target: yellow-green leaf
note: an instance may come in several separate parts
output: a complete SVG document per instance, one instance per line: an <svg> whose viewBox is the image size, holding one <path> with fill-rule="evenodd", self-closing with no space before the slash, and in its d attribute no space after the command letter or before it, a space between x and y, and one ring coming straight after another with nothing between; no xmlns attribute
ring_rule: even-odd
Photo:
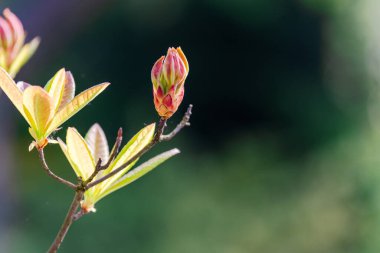
<svg viewBox="0 0 380 253"><path fill-rule="evenodd" d="M24 111L36 133L38 138L45 137L45 130L54 114L53 109L54 111L52 100L48 93L42 88L38 86L30 86L24 91L23 95L23 99Z"/></svg>
<svg viewBox="0 0 380 253"><path fill-rule="evenodd" d="M114 170L122 165L148 145L152 139L154 135L155 127L155 122L145 127L136 134L122 149L117 157L108 169L104 171L104 175ZM106 188L126 173L132 166L128 166L122 170L118 173L102 183L101 184L101 188L104 189Z"/></svg>
<svg viewBox="0 0 380 253"><path fill-rule="evenodd" d="M85 139L87 142L92 152L94 159L94 160L96 164L100 157L101 161L102 159L102 164L103 164L107 163L109 156L109 149L107 140L103 130L100 126L100 125L96 123L90 128L85 137Z"/></svg>
<svg viewBox="0 0 380 253"><path fill-rule="evenodd" d="M69 127L67 131L66 143L67 145L67 152L72 161L77 167L79 175L85 180L92 174L95 168L95 163L90 150L86 142L83 138L77 131L75 128Z"/></svg>
<svg viewBox="0 0 380 253"><path fill-rule="evenodd" d="M90 88L78 95L69 103L65 106L59 111L57 112L48 129L47 132L49 134L52 132L67 120L80 110L91 101L105 89L109 84L110 83L104 83L97 85Z"/></svg>
<svg viewBox="0 0 380 253"><path fill-rule="evenodd" d="M16 84L9 74L2 68L0 66L0 86L1 88L11 101L24 117L25 119L26 117L23 110L23 102L22 93L16 85Z"/></svg>
<svg viewBox="0 0 380 253"><path fill-rule="evenodd" d="M115 160L112 164L112 168L109 169L111 170L120 166L123 164L133 156L143 149L147 144L149 144L152 139L154 135L155 127L155 123L153 123L149 125L140 130L137 134L130 139L128 143L124 146Z"/></svg>
<svg viewBox="0 0 380 253"><path fill-rule="evenodd" d="M61 101L63 94L65 82L65 77L66 75L64 67L56 73L49 83L49 85L44 89L48 92L52 99L55 113L57 111Z"/></svg>
<svg viewBox="0 0 380 253"><path fill-rule="evenodd" d="M173 149L156 156L156 157L153 158L142 164L126 174L109 187L98 197L97 201L109 194L133 182L152 170L168 159L175 155L179 154L181 152L177 149Z"/></svg>
<svg viewBox="0 0 380 253"><path fill-rule="evenodd" d="M83 177L82 173L81 172L77 165L74 163L68 153L66 144L59 138L57 140L60 147L70 164L76 174L77 177Z"/></svg>

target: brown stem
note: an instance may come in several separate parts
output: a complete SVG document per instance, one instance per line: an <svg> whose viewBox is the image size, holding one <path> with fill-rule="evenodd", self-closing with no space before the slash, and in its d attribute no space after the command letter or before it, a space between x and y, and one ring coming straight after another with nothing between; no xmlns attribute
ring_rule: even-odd
<svg viewBox="0 0 380 253"><path fill-rule="evenodd" d="M172 132L166 135L161 135L160 140L161 141L168 141L175 137L184 127L189 126L190 126L190 122L189 122L192 112L193 105L191 103L181 121Z"/></svg>
<svg viewBox="0 0 380 253"><path fill-rule="evenodd" d="M43 167L44 171L51 177L57 181L73 189L76 189L77 187L76 185L58 176L51 171L48 166L45 158L43 149L38 149L39 157Z"/></svg>
<svg viewBox="0 0 380 253"><path fill-rule="evenodd" d="M84 192L80 190L79 189L76 193L72 203L70 207L63 223L54 241L48 251L48 253L56 253L61 244L69 229L72 224L73 220L73 218L78 208L83 197Z"/></svg>

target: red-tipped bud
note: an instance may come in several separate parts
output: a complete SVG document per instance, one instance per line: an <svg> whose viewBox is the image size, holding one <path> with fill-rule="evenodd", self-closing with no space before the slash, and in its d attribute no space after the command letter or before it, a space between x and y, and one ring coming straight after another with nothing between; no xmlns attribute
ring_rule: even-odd
<svg viewBox="0 0 380 253"><path fill-rule="evenodd" d="M158 59L154 65L151 72L151 76L153 87L154 102L156 110L161 117L166 118L170 118L177 110L183 99L184 93L184 83L189 71L188 63L186 58L180 47L176 48L169 48L166 57L164 55Z"/></svg>

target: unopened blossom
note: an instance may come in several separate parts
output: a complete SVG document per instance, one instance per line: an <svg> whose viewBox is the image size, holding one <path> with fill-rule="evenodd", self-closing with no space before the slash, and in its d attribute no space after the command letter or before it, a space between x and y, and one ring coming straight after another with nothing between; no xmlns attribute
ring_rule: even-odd
<svg viewBox="0 0 380 253"><path fill-rule="evenodd" d="M7 8L3 12L3 17L0 16L0 66L6 70L13 78L25 63L29 60L36 50L38 46L40 41L38 37L36 37L28 43L25 43L26 33L21 22L18 17Z"/></svg>
<svg viewBox="0 0 380 253"><path fill-rule="evenodd" d="M183 99L184 93L184 83L189 71L189 66L186 58L180 47L176 48L169 48L166 55L159 58L154 65L151 72L151 77L153 85L153 90L154 102L156 110L161 117L166 119L171 117L177 110Z"/></svg>
<svg viewBox="0 0 380 253"><path fill-rule="evenodd" d="M47 83L44 88L39 86L31 85L25 82L18 82L17 85L14 81L4 69L0 68L0 87L8 97L25 119L29 125L29 131L34 140L29 148L30 150L34 147L40 149L45 147L50 140L48 139L49 135L96 97L110 84L104 83L96 85L75 96L75 83L72 74L64 69L59 70Z"/></svg>

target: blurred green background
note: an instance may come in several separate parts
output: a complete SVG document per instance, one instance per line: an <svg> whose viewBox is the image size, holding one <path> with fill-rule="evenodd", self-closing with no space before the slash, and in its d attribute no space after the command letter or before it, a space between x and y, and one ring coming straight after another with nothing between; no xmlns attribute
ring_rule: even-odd
<svg viewBox="0 0 380 253"><path fill-rule="evenodd" d="M83 135L95 121L103 126L109 139L114 139L117 129L122 125L127 139L145 125L158 119L152 103L150 72L153 63L171 46L182 46L190 64L190 72L186 85L185 99L177 114L168 123L172 129L180 119L189 103L195 104L191 125L171 142L160 145L143 158L174 147L183 152L140 180L97 203L97 212L84 217L72 226L59 252L240 253L257 252L280 253L380 253L380 94L379 90L380 72L380 2L376 0L233 0L227 1L205 0L68 0L62 1L40 0L28 1L0 1L0 8L10 7L22 20L30 38L40 35L42 42L36 54L15 79L43 85L61 66L73 72L79 91L105 80L113 84L86 108L63 126L75 126ZM36 152L28 153L27 148L31 140L24 122L5 96L1 95L0 129L3 133L0 150L0 252L44 252L52 241L64 217L73 193L46 176L40 166ZM58 175L74 180L74 174L58 147L51 145L46 152L48 163ZM61 138L65 136L65 129L56 134Z"/></svg>

